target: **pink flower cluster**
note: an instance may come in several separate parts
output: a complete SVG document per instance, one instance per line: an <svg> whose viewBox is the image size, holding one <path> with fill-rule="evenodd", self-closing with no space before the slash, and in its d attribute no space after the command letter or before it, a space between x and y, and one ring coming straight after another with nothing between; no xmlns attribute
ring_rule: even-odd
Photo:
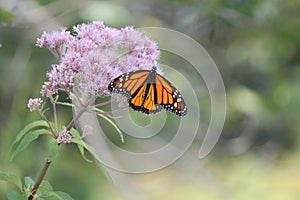
<svg viewBox="0 0 300 200"><path fill-rule="evenodd" d="M31 112L38 109L41 105L43 101L42 100L41 98L33 98L35 99L30 98L28 101L28 104L27 105Z"/></svg>
<svg viewBox="0 0 300 200"><path fill-rule="evenodd" d="M65 129L63 131L59 133L58 137L56 139L57 143L70 143L72 138L71 134L70 136L70 131L69 131Z"/></svg>
<svg viewBox="0 0 300 200"><path fill-rule="evenodd" d="M120 29L105 26L102 22L93 22L88 24L81 24L73 27L72 34L63 27L60 31L56 31L49 34L45 33L38 39L36 45L40 47L45 47L55 55L59 60L59 64L52 64L52 70L47 73L48 81L44 82L41 90L41 94L49 97L55 94L60 90L64 91L68 93L77 85L89 94L98 96L110 93L107 88L110 81L121 74L130 71L141 69L151 69L156 63L159 56L160 52L156 43L150 39L143 33L131 27L127 27Z"/></svg>

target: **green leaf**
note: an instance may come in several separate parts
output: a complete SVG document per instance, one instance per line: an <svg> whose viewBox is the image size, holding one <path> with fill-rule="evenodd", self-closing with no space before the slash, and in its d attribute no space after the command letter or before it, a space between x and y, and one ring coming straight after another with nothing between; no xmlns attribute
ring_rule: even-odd
<svg viewBox="0 0 300 200"><path fill-rule="evenodd" d="M101 117L111 124L117 131L118 132L122 143L124 143L124 137L122 133L122 132L114 121L105 115L103 114L97 114L97 116ZM94 108L95 111L101 112L101 110L97 108Z"/></svg>
<svg viewBox="0 0 300 200"><path fill-rule="evenodd" d="M21 194L16 191L12 191L14 190L10 191L9 191L7 195L8 200L27 200L27 195L25 193Z"/></svg>
<svg viewBox="0 0 300 200"><path fill-rule="evenodd" d="M19 177L13 174L9 174L3 173L0 172L0 180L8 182L13 184L17 186L20 191L22 191L22 185L21 181Z"/></svg>
<svg viewBox="0 0 300 200"><path fill-rule="evenodd" d="M92 161L86 158L85 153L85 149L98 161L102 164L103 164L105 171L106 174L108 178L109 178L113 181L111 176L107 169L105 167L106 166L100 158L93 147L89 145L81 139L71 139L73 140L70 142L77 144L77 146L83 158L88 162L92 162ZM78 132L78 131L74 129L73 131L71 128L70 132L73 137L73 135L76 136L78 138L79 133Z"/></svg>
<svg viewBox="0 0 300 200"><path fill-rule="evenodd" d="M93 147L89 145L85 142L82 140L72 140L72 143L78 144L77 145L82 147L88 151L96 160L103 164L104 164L98 155Z"/></svg>
<svg viewBox="0 0 300 200"><path fill-rule="evenodd" d="M72 138L72 143L76 143L79 150L84 160L86 160L88 162L92 162L92 160L88 159L85 154L84 145L83 143L85 142L81 139L80 140L80 135L78 131L76 129L72 128L70 131L71 136L72 134L73 140ZM73 141L77 141L78 142L73 142Z"/></svg>
<svg viewBox="0 0 300 200"><path fill-rule="evenodd" d="M59 95L57 93L53 99L53 102L57 102L59 98Z"/></svg>
<svg viewBox="0 0 300 200"><path fill-rule="evenodd" d="M55 103L59 105L70 106L68 107L73 107L75 106L71 103L65 102L60 102L56 101Z"/></svg>
<svg viewBox="0 0 300 200"><path fill-rule="evenodd" d="M64 192L58 191L56 191L56 194L63 200L73 200L73 198L68 194Z"/></svg>
<svg viewBox="0 0 300 200"><path fill-rule="evenodd" d="M31 131L26 135L25 135L19 144L16 148L12 155L10 159L12 161L13 159L17 154L21 152L28 147L29 144L40 136L40 135L45 134L50 134L51 136L51 132L49 130L45 129L41 129L37 130Z"/></svg>
<svg viewBox="0 0 300 200"><path fill-rule="evenodd" d="M48 142L49 153L48 160L50 161L54 160L57 156L58 152L58 145L57 141L53 138L51 136L49 143Z"/></svg>
<svg viewBox="0 0 300 200"><path fill-rule="evenodd" d="M92 163L93 161L87 158L85 154L85 150L83 146L82 145L78 145L77 143L77 146L84 160L88 162Z"/></svg>
<svg viewBox="0 0 300 200"><path fill-rule="evenodd" d="M34 184L34 182L32 178L28 176L27 175L24 179L24 184L26 188L32 188Z"/></svg>
<svg viewBox="0 0 300 200"><path fill-rule="evenodd" d="M22 137L28 132L32 129L35 128L43 126L44 127L48 127L48 123L44 120L37 120L39 121L34 121L31 123L27 125L20 131L15 140L15 144L16 143L21 140Z"/></svg>
<svg viewBox="0 0 300 200"><path fill-rule="evenodd" d="M80 139L80 137L81 137L79 133L76 129L72 128L71 127L70 134L72 135L73 139Z"/></svg>
<svg viewBox="0 0 300 200"><path fill-rule="evenodd" d="M14 145L20 141L24 135L30 131L31 129L39 127L48 127L48 125L46 121L42 120L36 120L38 121L33 121L33 122L27 125L20 131L16 137L16 138L11 146L9 151L11 152L12 149Z"/></svg>
<svg viewBox="0 0 300 200"><path fill-rule="evenodd" d="M51 192L47 193L47 195L44 195L44 199L49 200L73 200L73 198L68 194L64 192L57 191L55 192L51 191Z"/></svg>
<svg viewBox="0 0 300 200"><path fill-rule="evenodd" d="M53 189L50 183L49 182L44 180L45 181L42 181L41 185L40 185L38 190L37 193L39 196L48 196L49 193L53 191Z"/></svg>
<svg viewBox="0 0 300 200"><path fill-rule="evenodd" d="M113 126L114 126L114 128L119 132L117 133L122 134L121 130L119 128L115 122L111 119L109 118L105 115L101 114L96 114L106 120Z"/></svg>

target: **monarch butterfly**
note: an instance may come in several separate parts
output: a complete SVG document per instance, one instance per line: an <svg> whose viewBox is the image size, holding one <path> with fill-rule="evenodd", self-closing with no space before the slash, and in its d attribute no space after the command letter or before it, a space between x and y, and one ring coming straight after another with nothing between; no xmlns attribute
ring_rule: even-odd
<svg viewBox="0 0 300 200"><path fill-rule="evenodd" d="M141 70L125 73L119 76L110 82L108 86L109 91L121 94L127 97L129 102L129 106L134 110L139 111L146 114L153 114L159 112L163 109L165 109L174 113L179 116L183 116L187 114L187 108L185 103L179 91L166 79L162 76L156 72L156 68L154 65L151 70Z"/></svg>

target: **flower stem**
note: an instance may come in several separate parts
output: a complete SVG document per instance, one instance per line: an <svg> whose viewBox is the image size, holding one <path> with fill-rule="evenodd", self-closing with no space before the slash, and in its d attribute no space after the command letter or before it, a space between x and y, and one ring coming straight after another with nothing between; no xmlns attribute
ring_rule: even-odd
<svg viewBox="0 0 300 200"><path fill-rule="evenodd" d="M57 116L56 105L53 101L53 99L51 102L53 107L53 111L54 121L56 132L58 135L58 127Z"/></svg>
<svg viewBox="0 0 300 200"><path fill-rule="evenodd" d="M55 136L56 138L56 135L53 129L52 128L52 127L48 119L47 118L39 108L38 110L39 112L42 117L46 122L47 123L50 130L54 138Z"/></svg>
<svg viewBox="0 0 300 200"><path fill-rule="evenodd" d="M31 194L29 195L28 200L32 200L34 197L34 196L36 193L44 177L51 163L51 161L49 160L47 160L46 163L45 163L43 168L39 175L37 180L34 185L32 191L31 189Z"/></svg>
<svg viewBox="0 0 300 200"><path fill-rule="evenodd" d="M112 100L110 100L100 103L94 105L94 107L99 107L103 106L112 102Z"/></svg>
<svg viewBox="0 0 300 200"><path fill-rule="evenodd" d="M66 128L68 130L70 130L74 125L77 119L78 120L80 118L83 113L87 111L87 107L89 106L91 102L95 100L95 97L90 98L92 99L87 100L81 109L77 114L71 121Z"/></svg>
<svg viewBox="0 0 300 200"><path fill-rule="evenodd" d="M51 161L49 160L47 160L35 183L31 191L31 193L28 197L28 200L33 200L34 197L41 183L44 178L49 167L51 163ZM85 105L83 107L78 113L72 120L68 125L66 129L69 130L73 127L75 123L86 110L87 112L87 107L89 106L91 102L95 100L95 97L92 98L86 101ZM51 130L51 125L50 128ZM55 110L55 107L54 108Z"/></svg>

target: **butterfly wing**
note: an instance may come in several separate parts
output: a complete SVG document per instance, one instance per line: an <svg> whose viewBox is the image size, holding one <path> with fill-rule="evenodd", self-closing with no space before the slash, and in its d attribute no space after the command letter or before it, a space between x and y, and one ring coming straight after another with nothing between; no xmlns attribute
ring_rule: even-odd
<svg viewBox="0 0 300 200"><path fill-rule="evenodd" d="M155 89L155 83L149 83L142 85L133 96L130 100L129 103L130 107L131 107L135 110L142 112L146 114L153 114L158 112L162 110L163 107L159 105L156 104L155 97L156 96Z"/></svg>
<svg viewBox="0 0 300 200"><path fill-rule="evenodd" d="M177 115L182 116L186 115L187 111L186 105L179 91L166 79L162 76L156 73L156 67L151 70L142 70L130 72L121 75L109 83L108 89L113 92L125 95L128 99L130 107L137 111L142 112L146 114L153 114L165 109L174 113Z"/></svg>
<svg viewBox="0 0 300 200"><path fill-rule="evenodd" d="M110 83L108 86L109 91L117 93L124 95L128 98L128 100L137 92L146 81L148 76L150 72L149 70L141 70L137 71L130 72L123 74L116 78L112 81Z"/></svg>
<svg viewBox="0 0 300 200"><path fill-rule="evenodd" d="M176 115L183 116L187 114L187 108L182 96L180 92L166 79L162 76L158 74L156 75L155 84L155 95L156 93L155 104L156 104L161 107L176 114Z"/></svg>

